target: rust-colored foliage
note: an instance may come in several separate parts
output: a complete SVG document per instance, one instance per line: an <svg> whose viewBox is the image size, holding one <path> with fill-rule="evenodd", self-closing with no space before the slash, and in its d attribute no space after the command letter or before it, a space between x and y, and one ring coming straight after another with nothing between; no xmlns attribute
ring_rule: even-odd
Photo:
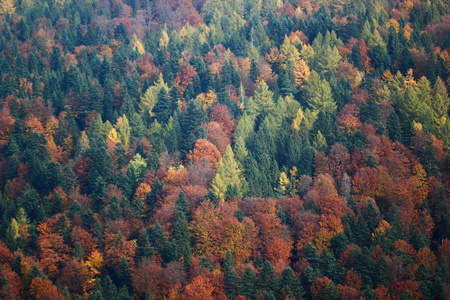
<svg viewBox="0 0 450 300"><path fill-rule="evenodd" d="M231 138L234 127L234 123L230 116L229 111L227 107L221 104L220 104L213 106L209 115L210 122L211 121L213 121L221 124L223 129L227 134Z"/></svg>
<svg viewBox="0 0 450 300"><path fill-rule="evenodd" d="M71 291L77 294L81 295L89 290L93 288L93 283L90 279L90 273L88 268L81 262L75 259L71 259L61 271L61 275L59 278L62 284L66 285L69 289Z"/></svg>
<svg viewBox="0 0 450 300"><path fill-rule="evenodd" d="M194 162L196 162L200 160L204 157L208 158L211 164L211 165L215 165L219 160L221 157L220 152L218 151L216 146L207 140L203 139L198 139L194 145L194 149L190 151L188 155L186 156L187 160L191 160Z"/></svg>
<svg viewBox="0 0 450 300"><path fill-rule="evenodd" d="M11 117L10 112L7 106L6 105L1 109L0 114L0 146L4 145L8 139L12 131L14 122L15 122L13 118Z"/></svg>
<svg viewBox="0 0 450 300"><path fill-rule="evenodd" d="M217 149L222 156L224 154L227 147L230 143L230 140L223 128L223 126L219 123L212 121L204 125L204 127L207 130L208 134L208 141L210 142L217 147Z"/></svg>
<svg viewBox="0 0 450 300"><path fill-rule="evenodd" d="M313 283L311 286L310 290L312 298L316 300L323 299L325 298L325 294L326 290L329 286L331 284L331 280L327 277L323 277L321 278L317 278Z"/></svg>
<svg viewBox="0 0 450 300"><path fill-rule="evenodd" d="M421 299L423 298L419 288L419 283L408 280L406 281L399 281L395 280L392 286L393 293L393 297L396 299L402 296L405 291L409 291L412 295L412 299L416 300L417 299Z"/></svg>
<svg viewBox="0 0 450 300"><path fill-rule="evenodd" d="M52 281L48 280L44 280L39 277L35 277L32 281L30 287L30 294L37 300L64 300L65 298L64 296L59 293L55 285L53 285Z"/></svg>
<svg viewBox="0 0 450 300"><path fill-rule="evenodd" d="M63 238L60 234L52 233L47 234L41 234L38 239L38 244L41 250L40 253L40 264L44 272L53 278L59 273L69 258L69 249L67 245L63 243Z"/></svg>
<svg viewBox="0 0 450 300"><path fill-rule="evenodd" d="M390 294L389 293L388 289L383 285L378 285L378 286L374 291L375 296L377 300L391 300L392 298Z"/></svg>
<svg viewBox="0 0 450 300"><path fill-rule="evenodd" d="M80 243L84 251L84 258L88 258L96 248L97 247L97 243L96 239L94 239L90 233L86 231L82 228L75 226L72 231L71 235L71 239L74 245L76 242Z"/></svg>
<svg viewBox="0 0 450 300"><path fill-rule="evenodd" d="M199 276L195 278L194 278L192 282L186 286L183 294L182 297L183 300L193 300L198 299L211 300L215 299L213 296L214 287L211 283L209 279L204 276Z"/></svg>
<svg viewBox="0 0 450 300"><path fill-rule="evenodd" d="M147 259L143 259L140 264L132 273L132 284L137 296L138 295L141 298L145 297L145 293L149 292L155 297L162 297L163 294L166 287L163 271L163 269L159 263Z"/></svg>
<svg viewBox="0 0 450 300"><path fill-rule="evenodd" d="M0 287L0 298L3 299L23 299L23 293L22 289L21 278L13 271L12 271L10 266L6 264L1 265L2 270L0 272L0 278L4 279L5 277L9 283Z"/></svg>

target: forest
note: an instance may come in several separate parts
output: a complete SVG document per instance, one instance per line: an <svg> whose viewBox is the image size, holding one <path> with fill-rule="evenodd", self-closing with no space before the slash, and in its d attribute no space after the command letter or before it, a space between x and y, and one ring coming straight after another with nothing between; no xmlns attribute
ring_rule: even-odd
<svg viewBox="0 0 450 300"><path fill-rule="evenodd" d="M0 0L0 299L95 300L156 299L175 300L372 299L377 300L450 299L450 97L450 2L441 0L9 0Z"/></svg>

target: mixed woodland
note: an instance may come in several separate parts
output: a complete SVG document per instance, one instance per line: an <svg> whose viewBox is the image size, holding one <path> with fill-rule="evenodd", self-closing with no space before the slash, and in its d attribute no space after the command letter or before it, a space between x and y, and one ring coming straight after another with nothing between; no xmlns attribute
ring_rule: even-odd
<svg viewBox="0 0 450 300"><path fill-rule="evenodd" d="M0 0L0 299L207 299L450 299L450 120L449 111L450 65L450 2L443 0Z"/></svg>

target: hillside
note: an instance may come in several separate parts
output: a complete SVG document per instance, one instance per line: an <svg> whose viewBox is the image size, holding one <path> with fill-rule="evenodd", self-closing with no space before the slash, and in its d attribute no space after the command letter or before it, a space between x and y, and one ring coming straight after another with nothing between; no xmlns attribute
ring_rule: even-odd
<svg viewBox="0 0 450 300"><path fill-rule="evenodd" d="M349 0L0 0L0 299L268 299L450 299L450 97L450 5L449 1Z"/></svg>

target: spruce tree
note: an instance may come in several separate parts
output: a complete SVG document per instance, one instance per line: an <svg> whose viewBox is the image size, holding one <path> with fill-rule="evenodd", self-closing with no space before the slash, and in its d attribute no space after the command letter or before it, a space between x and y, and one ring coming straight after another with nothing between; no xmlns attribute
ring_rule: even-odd
<svg viewBox="0 0 450 300"><path fill-rule="evenodd" d="M192 254L190 243L190 238L189 225L186 216L182 210L178 207L176 214L174 225L174 229L173 234L174 238L177 248L178 257L182 257L184 262L186 266L189 266L192 260L191 258Z"/></svg>
<svg viewBox="0 0 450 300"><path fill-rule="evenodd" d="M233 269L225 274L225 280L224 289L225 293L230 299L234 299L235 298L239 295L241 290L239 281L240 281L238 276L237 274Z"/></svg>
<svg viewBox="0 0 450 300"><path fill-rule="evenodd" d="M119 280L117 282L120 287L126 286L125 287L131 290L131 275L127 259L126 260L125 256L122 256L119 269L118 275L117 279Z"/></svg>
<svg viewBox="0 0 450 300"><path fill-rule="evenodd" d="M278 294L279 286L279 281L277 276L273 267L269 261L265 261L262 268L261 272L259 273L258 280L258 287L263 290L267 292L272 292L274 296Z"/></svg>
<svg viewBox="0 0 450 300"><path fill-rule="evenodd" d="M117 293L117 288L116 286L111 279L109 275L106 275L104 279L102 281L102 293L104 298L107 299L116 299Z"/></svg>
<svg viewBox="0 0 450 300"><path fill-rule="evenodd" d="M393 110L392 110L388 117L388 122L387 126L389 137L392 141L401 141L402 139L402 133L401 126L397 113Z"/></svg>
<svg viewBox="0 0 450 300"><path fill-rule="evenodd" d="M107 215L109 220L115 221L120 220L122 215L120 205L119 207L118 199L117 195L114 194L111 199L108 210Z"/></svg>
<svg viewBox="0 0 450 300"><path fill-rule="evenodd" d="M169 96L165 87L162 87L159 92L158 95L157 99L158 99L152 111L156 116L156 118L160 124L166 124L169 119L169 118L173 111L171 105Z"/></svg>
<svg viewBox="0 0 450 300"><path fill-rule="evenodd" d="M305 294L305 292L301 284L299 279L296 276L293 270L289 267L288 267L283 270L281 278L280 287L282 292L281 297L282 295L282 299L288 298L301 299Z"/></svg>
<svg viewBox="0 0 450 300"><path fill-rule="evenodd" d="M249 299L253 299L254 296L256 291L256 287L257 279L253 270L249 267L247 267L242 277L241 282L241 289L240 294L244 296Z"/></svg>

